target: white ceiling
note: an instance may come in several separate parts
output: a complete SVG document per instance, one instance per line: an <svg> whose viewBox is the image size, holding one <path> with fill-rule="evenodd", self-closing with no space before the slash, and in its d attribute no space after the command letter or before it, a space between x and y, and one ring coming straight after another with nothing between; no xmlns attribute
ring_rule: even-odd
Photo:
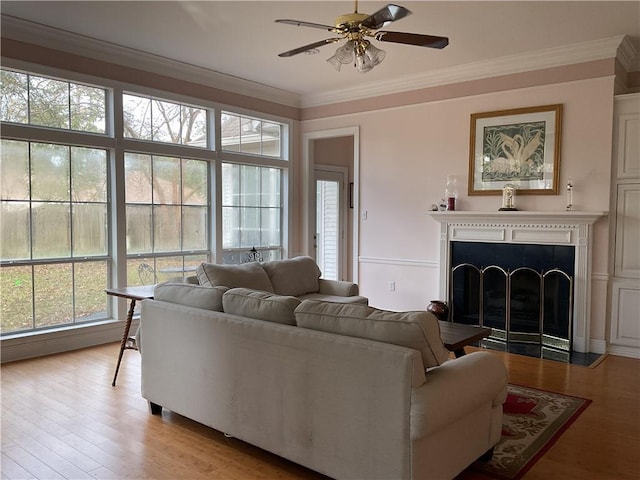
<svg viewBox="0 0 640 480"><path fill-rule="evenodd" d="M337 45L323 46L316 55L301 54L290 58L279 58L278 53L335 35L321 30L274 23L274 19L287 18L332 25L336 16L353 11L353 2L345 1L4 1L0 3L1 14L20 18L249 80L304 96L361 86L385 84L429 72L442 72L471 63L510 59L515 61L533 52L625 35L629 35L636 52L640 51L640 1L536 1L449 1L443 2L394 0L414 13L389 25L384 30L420 33L449 37L451 43L444 50L377 42L388 53L384 62L366 74L360 74L348 65L339 73L324 61L333 54ZM359 12L372 13L389 2L363 2L359 3Z"/></svg>

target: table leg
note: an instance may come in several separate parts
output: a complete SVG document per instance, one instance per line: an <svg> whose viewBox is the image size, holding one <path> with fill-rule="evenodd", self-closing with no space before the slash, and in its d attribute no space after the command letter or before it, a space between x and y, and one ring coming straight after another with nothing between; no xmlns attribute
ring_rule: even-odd
<svg viewBox="0 0 640 480"><path fill-rule="evenodd" d="M466 353L464 349L464 347L462 347L454 351L455 357L458 358L459 358L465 355Z"/></svg>
<svg viewBox="0 0 640 480"><path fill-rule="evenodd" d="M130 305L125 324L123 336L121 342L119 354L115 372L112 384L112 386L116 386L116 380L121 362L123 355L129 336L129 332L133 317L136 301L135 299L131 299Z"/></svg>

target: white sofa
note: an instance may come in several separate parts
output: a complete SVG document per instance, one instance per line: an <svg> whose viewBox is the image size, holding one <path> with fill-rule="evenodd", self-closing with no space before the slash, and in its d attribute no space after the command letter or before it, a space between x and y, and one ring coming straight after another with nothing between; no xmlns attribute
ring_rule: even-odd
<svg viewBox="0 0 640 480"><path fill-rule="evenodd" d="M437 319L428 312L388 312L360 304L326 302L244 288L228 288L197 285L158 285L155 300L143 300L141 318L142 394L150 403L152 413L160 413L163 407L334 478L357 479L447 479L455 476L496 444L500 437L507 378L505 367L499 359L488 352L477 352L451 360L440 339Z"/></svg>
<svg viewBox="0 0 640 480"><path fill-rule="evenodd" d="M329 301L341 303L349 303L368 304L368 299L359 295L359 289L357 284L350 282L324 279L320 278L321 272L314 259L307 256L301 256L290 259L278 260L259 263L254 262L237 265L223 265L203 263L196 270L196 276L188 279L189 283L197 283L204 286L229 288L240 287L273 293L284 296L295 296L301 300L310 299Z"/></svg>

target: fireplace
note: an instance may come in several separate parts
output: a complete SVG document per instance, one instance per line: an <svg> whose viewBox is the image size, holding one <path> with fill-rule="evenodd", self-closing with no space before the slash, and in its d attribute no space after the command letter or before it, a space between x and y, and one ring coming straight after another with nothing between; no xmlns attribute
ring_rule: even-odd
<svg viewBox="0 0 640 480"><path fill-rule="evenodd" d="M440 298L447 299L450 305L452 320L463 323L480 324L493 328L489 342L521 342L557 352L589 352L590 303L592 224L606 212L475 212L453 211L449 212L430 212L431 217L440 223Z"/></svg>
<svg viewBox="0 0 640 480"><path fill-rule="evenodd" d="M530 351L535 348L538 356L566 361L571 350L574 263L575 255L574 246L473 242L452 242L450 248L449 296L450 318L453 322L490 327L493 333L485 343L494 348L506 349L508 344L517 342L527 345Z"/></svg>

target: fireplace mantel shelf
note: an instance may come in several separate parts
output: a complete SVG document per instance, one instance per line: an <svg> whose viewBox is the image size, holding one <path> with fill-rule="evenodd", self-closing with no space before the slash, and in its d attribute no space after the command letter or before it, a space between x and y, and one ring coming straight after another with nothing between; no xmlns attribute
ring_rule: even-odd
<svg viewBox="0 0 640 480"><path fill-rule="evenodd" d="M458 223L462 222L483 223L529 223L544 224L575 223L580 224L584 223L591 224L595 222L598 218L608 215L608 211L433 211L428 213L432 218L441 223Z"/></svg>

